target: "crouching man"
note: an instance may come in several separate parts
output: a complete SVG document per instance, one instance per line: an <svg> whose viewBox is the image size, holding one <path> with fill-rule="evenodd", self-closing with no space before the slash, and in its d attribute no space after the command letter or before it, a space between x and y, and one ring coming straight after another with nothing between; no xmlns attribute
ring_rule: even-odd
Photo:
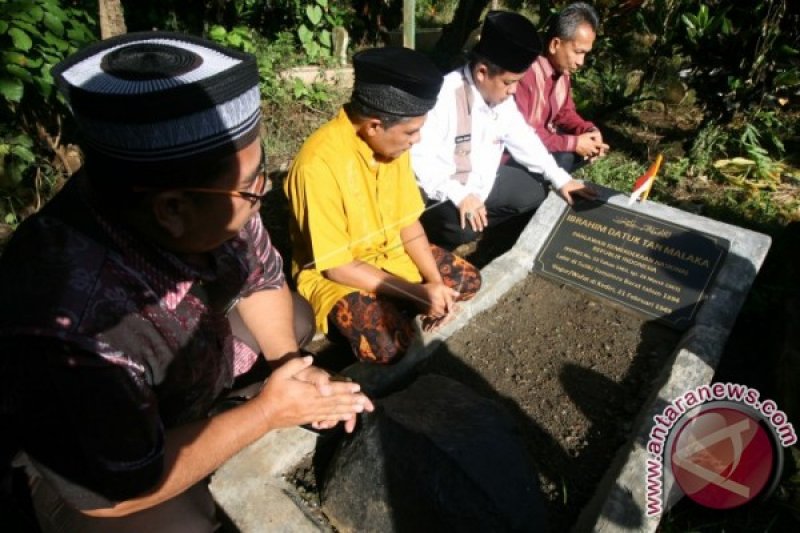
<svg viewBox="0 0 800 533"><path fill-rule="evenodd" d="M422 313L424 328L433 329L453 317L457 301L471 299L480 287L480 273L475 267L439 247L431 246L419 221L424 206L411 169L408 150L420 137L420 132L442 82L442 76L425 56L402 47L365 50L353 56L355 83L351 99L333 120L319 128L305 143L294 162L285 185L292 212L293 270L299 292L312 303L318 328L328 333L332 327L346 338L358 360L389 364L404 354L414 334L413 318Z"/></svg>

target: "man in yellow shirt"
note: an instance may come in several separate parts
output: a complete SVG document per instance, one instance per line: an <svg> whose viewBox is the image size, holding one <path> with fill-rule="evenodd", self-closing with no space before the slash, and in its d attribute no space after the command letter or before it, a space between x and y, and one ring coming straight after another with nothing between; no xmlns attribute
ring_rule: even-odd
<svg viewBox="0 0 800 533"><path fill-rule="evenodd" d="M387 364L403 356L414 334L413 318L421 312L425 329L436 328L453 316L456 301L470 299L480 287L480 273L474 266L438 247L430 245L419 221L424 205L411 168L408 149L419 140L419 132L442 84L442 75L425 56L403 47L365 50L354 57L355 84L351 99L333 120L322 126L305 142L293 164L285 186L292 213L293 271L299 293L309 300L314 310L317 328L327 333L331 323L345 336L358 359Z"/></svg>

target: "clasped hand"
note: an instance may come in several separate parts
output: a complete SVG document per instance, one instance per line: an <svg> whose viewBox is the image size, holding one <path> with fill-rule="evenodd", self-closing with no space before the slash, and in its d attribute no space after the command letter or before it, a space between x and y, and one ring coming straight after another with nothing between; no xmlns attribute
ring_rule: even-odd
<svg viewBox="0 0 800 533"><path fill-rule="evenodd" d="M313 359L309 356L292 358L275 370L266 382L261 392L254 400L259 402L262 411L273 429L308 424L317 429L329 429L342 422L347 433L354 431L358 412L373 412L374 407L369 398L360 391L360 387L357 383L344 381L333 381L327 372L312 365Z"/></svg>
<svg viewBox="0 0 800 533"><path fill-rule="evenodd" d="M604 143L601 132L599 130L589 131L578 136L576 149L576 153L586 159L593 161L600 157L603 157L609 151L609 145Z"/></svg>
<svg viewBox="0 0 800 533"><path fill-rule="evenodd" d="M423 315L422 324L423 330L428 331L432 331L445 324L453 317L457 307L456 301L460 293L454 289L447 286L442 282L430 282L419 285L422 293L419 303L420 310Z"/></svg>

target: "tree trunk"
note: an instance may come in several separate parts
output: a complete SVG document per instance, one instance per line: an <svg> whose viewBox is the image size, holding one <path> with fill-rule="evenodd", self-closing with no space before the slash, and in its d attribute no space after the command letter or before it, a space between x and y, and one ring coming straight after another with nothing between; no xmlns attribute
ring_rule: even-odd
<svg viewBox="0 0 800 533"><path fill-rule="evenodd" d="M126 33L126 28L123 9L122 10L121 0L99 0L99 23L102 40L103 39Z"/></svg>
<svg viewBox="0 0 800 533"><path fill-rule="evenodd" d="M441 69L448 70L460 63L462 59L462 49L472 31L478 26L482 12L488 4L490 0L460 0L451 23L445 26L433 52L434 59Z"/></svg>

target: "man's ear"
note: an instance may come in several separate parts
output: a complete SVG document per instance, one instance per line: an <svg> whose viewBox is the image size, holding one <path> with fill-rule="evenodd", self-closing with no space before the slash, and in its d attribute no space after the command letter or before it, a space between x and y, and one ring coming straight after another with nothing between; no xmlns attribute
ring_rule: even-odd
<svg viewBox="0 0 800 533"><path fill-rule="evenodd" d="M560 38L558 37L554 37L549 41L548 46L548 52L550 55L554 55L557 51L561 44L562 43Z"/></svg>
<svg viewBox="0 0 800 533"><path fill-rule="evenodd" d="M488 67L482 63L478 63L473 74L476 82L482 83L489 78L489 74Z"/></svg>
<svg viewBox="0 0 800 533"><path fill-rule="evenodd" d="M383 129L382 123L380 119L372 117L367 119L362 123L361 128L362 135L366 137L373 137L379 133L379 130Z"/></svg>
<svg viewBox="0 0 800 533"><path fill-rule="evenodd" d="M187 197L182 191L163 191L154 195L152 202L152 210L156 223L173 238L177 239L183 236L186 231Z"/></svg>

